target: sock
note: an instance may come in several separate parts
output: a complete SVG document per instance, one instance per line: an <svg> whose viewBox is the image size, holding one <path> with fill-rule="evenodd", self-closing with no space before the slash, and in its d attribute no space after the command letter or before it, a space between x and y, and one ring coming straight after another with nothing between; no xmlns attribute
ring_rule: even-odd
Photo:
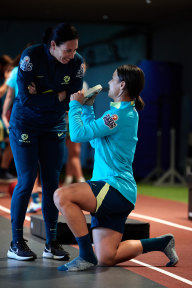
<svg viewBox="0 0 192 288"><path fill-rule="evenodd" d="M76 240L79 246L79 256L74 259L71 261L63 265L58 267L58 270L63 271L79 271L86 270L97 265L97 260L95 254L94 254L91 241L90 236L89 234L86 235L81 237L77 237Z"/></svg>
<svg viewBox="0 0 192 288"><path fill-rule="evenodd" d="M40 202L39 193L37 192L33 193L32 192L31 198L32 196L32 202L37 203L39 203Z"/></svg>
<svg viewBox="0 0 192 288"><path fill-rule="evenodd" d="M165 265L168 267L174 266L178 263L179 259L179 258L176 252L175 247L175 240L173 235L171 234L167 234L170 235L172 237L168 244L167 245L163 252L164 252L167 257L168 257L170 261Z"/></svg>
<svg viewBox="0 0 192 288"><path fill-rule="evenodd" d="M93 251L92 245L89 233L87 235L80 237L76 237L76 240L78 244L79 248L79 256L85 260L96 265L97 264L97 260Z"/></svg>
<svg viewBox="0 0 192 288"><path fill-rule="evenodd" d="M159 237L147 239L142 239L140 240L143 247L143 253L145 253L153 251L164 251L164 250L169 242L172 238L171 234L167 234Z"/></svg>
<svg viewBox="0 0 192 288"><path fill-rule="evenodd" d="M52 240L56 240L57 230L57 219L56 221L50 222L45 222L46 234L46 242L47 244L51 242Z"/></svg>
<svg viewBox="0 0 192 288"><path fill-rule="evenodd" d="M71 175L67 175L65 179L65 180L64 184L67 185L72 183L73 179L73 177Z"/></svg>
<svg viewBox="0 0 192 288"><path fill-rule="evenodd" d="M85 182L85 178L83 176L77 179L77 183L80 183Z"/></svg>
<svg viewBox="0 0 192 288"><path fill-rule="evenodd" d="M67 271L71 272L80 271L86 270L92 268L96 266L97 265L86 261L79 256L77 257L71 261L63 265L58 267L58 270L61 271Z"/></svg>

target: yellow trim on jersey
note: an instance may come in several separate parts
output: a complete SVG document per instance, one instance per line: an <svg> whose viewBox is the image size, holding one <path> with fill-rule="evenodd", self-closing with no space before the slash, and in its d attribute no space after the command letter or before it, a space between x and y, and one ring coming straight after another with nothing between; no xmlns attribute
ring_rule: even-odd
<svg viewBox="0 0 192 288"><path fill-rule="evenodd" d="M41 92L44 94L53 92L53 90L51 89L49 90Z"/></svg>
<svg viewBox="0 0 192 288"><path fill-rule="evenodd" d="M119 109L121 106L121 102L110 102L110 106L112 106L116 108L117 109Z"/></svg>
<svg viewBox="0 0 192 288"><path fill-rule="evenodd" d="M121 106L121 102L110 102L110 106L115 107L117 109L119 109ZM136 103L135 102L134 100L132 101L130 101L132 106Z"/></svg>
<svg viewBox="0 0 192 288"><path fill-rule="evenodd" d="M96 198L97 200L97 205L95 213L96 212L97 212L100 206L101 206L104 199L109 189L110 186L107 182L103 187L99 193Z"/></svg>

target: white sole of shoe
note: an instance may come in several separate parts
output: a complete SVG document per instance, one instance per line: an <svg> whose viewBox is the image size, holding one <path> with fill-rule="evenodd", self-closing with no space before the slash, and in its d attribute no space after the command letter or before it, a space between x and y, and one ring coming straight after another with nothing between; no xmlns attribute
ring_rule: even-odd
<svg viewBox="0 0 192 288"><path fill-rule="evenodd" d="M15 259L21 261L31 260L35 258L32 256L27 257L23 257L19 256L13 252L9 251L7 253L7 257L11 259Z"/></svg>
<svg viewBox="0 0 192 288"><path fill-rule="evenodd" d="M60 260L58 259L62 259L66 256L57 256L52 254L52 253L45 252L44 251L42 257L44 258L51 259Z"/></svg>

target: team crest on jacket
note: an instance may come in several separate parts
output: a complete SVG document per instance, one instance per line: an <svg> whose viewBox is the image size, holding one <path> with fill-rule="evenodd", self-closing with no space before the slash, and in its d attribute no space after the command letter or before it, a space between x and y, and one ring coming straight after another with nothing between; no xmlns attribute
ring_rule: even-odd
<svg viewBox="0 0 192 288"><path fill-rule="evenodd" d="M33 65L34 64L30 63L30 57L29 56L25 56L21 61L20 64L20 68L24 71L32 71L32 67Z"/></svg>
<svg viewBox="0 0 192 288"><path fill-rule="evenodd" d="M83 78L84 74L84 64L82 63L78 71L77 70L76 78Z"/></svg>
<svg viewBox="0 0 192 288"><path fill-rule="evenodd" d="M118 120L118 115L114 114L115 115L110 116L110 114L108 114L103 117L103 118L105 125L109 127L111 129L115 128L115 127L118 125L114 122Z"/></svg>

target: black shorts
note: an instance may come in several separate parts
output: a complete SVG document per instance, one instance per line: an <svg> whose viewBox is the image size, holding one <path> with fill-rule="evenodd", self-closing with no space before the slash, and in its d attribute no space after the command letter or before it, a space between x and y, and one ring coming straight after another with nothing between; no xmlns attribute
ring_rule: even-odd
<svg viewBox="0 0 192 288"><path fill-rule="evenodd" d="M95 213L91 214L92 218L91 219L91 228L93 229L97 227L102 227L109 228L115 231L119 232L123 234L124 230L125 222L128 216L134 208L134 205L129 201L116 189L111 186L107 183L103 181L92 181L88 180L87 182L90 186L97 200L97 207Z"/></svg>

